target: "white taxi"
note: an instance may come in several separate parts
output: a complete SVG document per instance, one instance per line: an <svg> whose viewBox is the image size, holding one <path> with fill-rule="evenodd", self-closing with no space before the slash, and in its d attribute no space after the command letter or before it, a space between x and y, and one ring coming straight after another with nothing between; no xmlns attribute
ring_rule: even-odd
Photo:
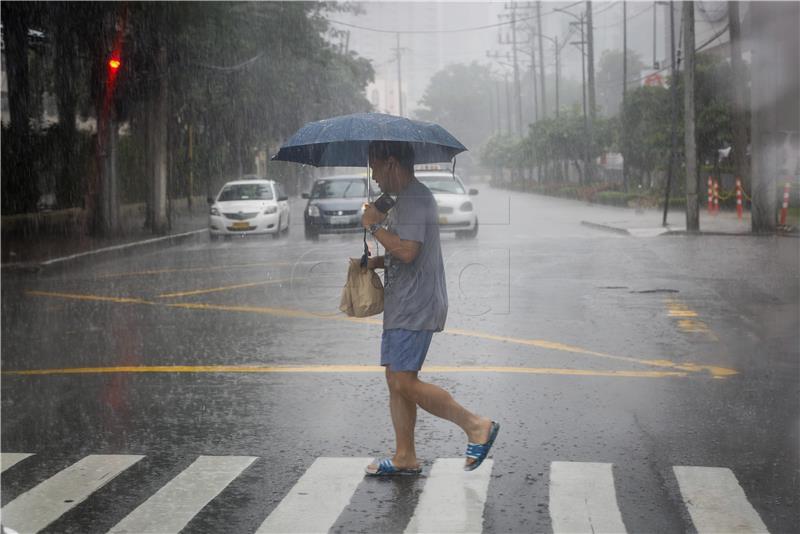
<svg viewBox="0 0 800 534"><path fill-rule="evenodd" d="M449 171L435 171L419 170L415 172L416 178L430 189L436 200L438 207L439 222L440 232L455 232L456 237L474 238L478 235L479 224L476 208L470 197L479 194L477 189L466 189L459 176Z"/></svg>
<svg viewBox="0 0 800 534"><path fill-rule="evenodd" d="M226 183L214 199L209 198L210 209L209 216L209 229L211 240L222 236L257 234L271 234L277 238L284 232L288 232L290 222L288 198L281 185L274 181L255 177L251 179L242 179Z"/></svg>

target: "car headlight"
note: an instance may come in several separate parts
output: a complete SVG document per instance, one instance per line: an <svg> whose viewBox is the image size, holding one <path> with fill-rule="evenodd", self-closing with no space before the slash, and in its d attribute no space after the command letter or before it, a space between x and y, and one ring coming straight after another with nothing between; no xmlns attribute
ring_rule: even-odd
<svg viewBox="0 0 800 534"><path fill-rule="evenodd" d="M320 211L317 205L310 205L308 208L308 215L311 217L320 217Z"/></svg>
<svg viewBox="0 0 800 534"><path fill-rule="evenodd" d="M277 213L277 206L271 205L273 206L267 206L264 211L263 214L268 215Z"/></svg>
<svg viewBox="0 0 800 534"><path fill-rule="evenodd" d="M221 215L220 214L219 209L215 206L211 206L210 211L210 215L217 216Z"/></svg>
<svg viewBox="0 0 800 534"><path fill-rule="evenodd" d="M472 211L473 209L473 205L472 203L468 201L469 202L465 202L460 206L460 210L463 211Z"/></svg>

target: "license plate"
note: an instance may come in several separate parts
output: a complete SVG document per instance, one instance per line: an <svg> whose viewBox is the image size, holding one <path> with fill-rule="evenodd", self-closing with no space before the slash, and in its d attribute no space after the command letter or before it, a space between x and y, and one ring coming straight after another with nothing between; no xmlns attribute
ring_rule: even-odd
<svg viewBox="0 0 800 534"><path fill-rule="evenodd" d="M439 223L440 225L444 225L448 224L448 220L447 217L440 216L439 219Z"/></svg>
<svg viewBox="0 0 800 534"><path fill-rule="evenodd" d="M250 226L248 222L234 222L232 226L235 229L249 229Z"/></svg>
<svg viewBox="0 0 800 534"><path fill-rule="evenodd" d="M331 216L330 219L330 224L333 225L345 225L350 223L350 217L348 216Z"/></svg>

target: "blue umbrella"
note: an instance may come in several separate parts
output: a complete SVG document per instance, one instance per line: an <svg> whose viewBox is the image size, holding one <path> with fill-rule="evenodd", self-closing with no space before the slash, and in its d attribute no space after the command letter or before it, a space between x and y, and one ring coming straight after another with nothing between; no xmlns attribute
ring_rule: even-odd
<svg viewBox="0 0 800 534"><path fill-rule="evenodd" d="M410 143L414 150L416 164L444 162L450 161L455 155L467 149L453 136L438 124L378 113L356 113L307 123L290 138L271 159L320 166L366 166L368 162L368 146L371 141L402 141Z"/></svg>

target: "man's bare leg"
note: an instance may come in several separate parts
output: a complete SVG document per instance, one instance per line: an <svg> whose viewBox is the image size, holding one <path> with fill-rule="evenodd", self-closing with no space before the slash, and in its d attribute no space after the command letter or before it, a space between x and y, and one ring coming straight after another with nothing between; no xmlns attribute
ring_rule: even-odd
<svg viewBox="0 0 800 534"><path fill-rule="evenodd" d="M416 372L392 372L387 370L387 378L391 390L430 413L441 418L448 420L458 425L465 433L469 442L474 443L484 443L488 441L491 429L491 420L487 418L473 414L457 403L450 393L440 387L419 380ZM467 463L473 463L474 459L468 458Z"/></svg>
<svg viewBox="0 0 800 534"><path fill-rule="evenodd" d="M414 433L416 421L417 404L393 390L389 371L387 367L386 376L390 394L390 411L396 438L396 451L391 462L398 468L418 468L419 465L416 458ZM367 469L372 472L376 472L379 467L375 464L371 464Z"/></svg>
<svg viewBox="0 0 800 534"><path fill-rule="evenodd" d="M396 451L392 460L395 466L401 468L417 468L418 464L416 456L415 445L415 430L417 406L414 402L409 400L398 393L390 392L390 409L394 428L396 436Z"/></svg>

